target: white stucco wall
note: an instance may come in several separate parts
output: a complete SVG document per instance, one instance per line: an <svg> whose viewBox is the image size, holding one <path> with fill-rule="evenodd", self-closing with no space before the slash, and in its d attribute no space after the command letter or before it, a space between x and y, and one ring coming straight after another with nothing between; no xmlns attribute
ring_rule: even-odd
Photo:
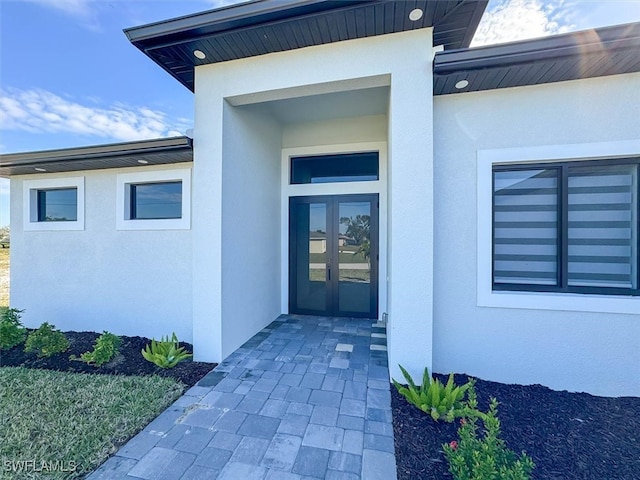
<svg viewBox="0 0 640 480"><path fill-rule="evenodd" d="M155 167L147 167L11 177L11 306L25 310L23 317L26 326L35 327L46 321L63 330L110 332L126 335L139 335L158 338L175 332L180 340L192 342L191 314L191 231L187 230L122 231L116 229L116 177L118 173L160 170ZM28 180L75 177L84 177L85 205L85 225L82 231L23 231L23 181ZM190 165L173 165L168 168L190 169Z"/></svg>
<svg viewBox="0 0 640 480"><path fill-rule="evenodd" d="M226 324L237 320L225 314L225 305L245 301L241 291L226 288L225 256L225 204L236 187L222 182L228 157L243 162L239 141L236 145L226 146L224 105L225 101L234 106L248 105L329 93L381 87L389 87L389 107L386 126L388 142L389 180L388 221L393 227L387 236L388 244L394 245L388 267L389 352L393 376L398 374L396 364L401 363L415 373L431 363L432 299L432 167L432 123L431 29L419 30L312 47L204 66L196 68L195 128L194 135L194 219L193 223L194 275L193 304L196 350L201 352L201 359L222 360ZM287 128L282 142L290 147L309 142L308 132ZM371 120L372 137L380 136L378 120ZM326 136L317 135L318 144L328 145L332 140ZM337 144L341 142L338 123L333 123ZM248 131L244 142L254 142ZM263 171L261 181L268 181L270 177Z"/></svg>
<svg viewBox="0 0 640 480"><path fill-rule="evenodd" d="M605 144L640 140L640 74L631 74L537 86L436 97L434 103L435 141L435 238L434 369L439 372L465 372L485 379L509 383L529 384L538 383L560 390L583 391L606 396L640 395L640 305L628 314L580 311L578 299L572 306L556 310L548 310L549 294L528 294L538 299L528 301L527 308L478 307L477 284L478 255L490 257L491 251L478 251L477 183L477 156L479 150L547 146L557 146L559 152L568 144ZM514 295L502 291L503 296Z"/></svg>
<svg viewBox="0 0 640 480"><path fill-rule="evenodd" d="M387 142L387 134L388 119L386 115L372 115L367 116L333 119L284 125L282 144L282 148L306 147L373 142Z"/></svg>
<svg viewBox="0 0 640 480"><path fill-rule="evenodd" d="M250 337L276 318L280 312L280 284L277 280L280 270L280 173L279 169L282 131L280 125L269 116L255 111L250 107L235 107L225 104L224 119L222 186L223 201L222 210L223 233L222 250L222 318L230 320L222 323L222 358L230 354Z"/></svg>

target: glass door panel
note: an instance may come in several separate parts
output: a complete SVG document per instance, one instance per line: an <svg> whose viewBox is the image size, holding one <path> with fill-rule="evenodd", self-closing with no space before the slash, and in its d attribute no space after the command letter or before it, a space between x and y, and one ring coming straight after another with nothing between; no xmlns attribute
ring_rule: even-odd
<svg viewBox="0 0 640 480"><path fill-rule="evenodd" d="M291 205L290 226L291 250L295 259L292 263L292 276L294 280L295 303L299 312L323 312L327 310L328 287L327 282L328 253L327 248L327 203L298 202Z"/></svg>
<svg viewBox="0 0 640 480"><path fill-rule="evenodd" d="M338 202L338 209L337 242L338 258L338 311L358 313L368 313L371 309L371 204L371 200L356 202Z"/></svg>

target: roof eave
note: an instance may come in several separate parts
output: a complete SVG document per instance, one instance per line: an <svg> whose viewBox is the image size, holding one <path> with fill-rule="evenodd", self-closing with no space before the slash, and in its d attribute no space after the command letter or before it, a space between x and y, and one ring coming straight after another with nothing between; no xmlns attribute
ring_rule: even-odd
<svg viewBox="0 0 640 480"><path fill-rule="evenodd" d="M488 46L439 52L435 55L434 64L434 74L445 74L452 71L481 69L578 55L585 55L601 52L608 49L633 49L640 48L640 23L635 23L594 30L587 30L566 34L535 39ZM613 37L611 33L625 28L629 28L629 35L624 37Z"/></svg>
<svg viewBox="0 0 640 480"><path fill-rule="evenodd" d="M203 65L334 42L416 28L434 28L434 42L446 44L448 48L465 47L469 45L489 0L452 0L439 2L435 0L417 0L411 3L397 2L390 0L258 0L151 24L125 29L125 33L133 44L167 72L190 90L194 91L195 68ZM278 33L285 36L296 30L290 27L294 22L304 26L307 22L323 17L336 23L336 17L364 15L365 10L371 15L371 9L382 9L390 15L384 18L390 22L397 22L402 18L405 23L362 28L354 36L353 31L324 33L310 41L304 33L295 33L293 40L272 42L265 32L283 29ZM420 22L406 24L407 11L396 17L394 11L420 7L426 11ZM200 49L208 55L201 60L191 53ZM248 41L245 37L252 35L256 37Z"/></svg>
<svg viewBox="0 0 640 480"><path fill-rule="evenodd" d="M634 72L640 70L640 22L582 31L561 35L488 46L439 52L435 56L433 67L434 79L434 91L436 95L546 83L598 76ZM574 74L556 78L550 73L532 79L516 75L520 79L515 83L504 80L505 75L498 76L499 83L494 84L488 80L492 71L503 71L515 68L531 68L532 66L564 62L569 65L577 59L607 62L612 66L596 74L587 69ZM459 79L465 79L470 76L474 78L476 84L460 90L453 89L452 84ZM619 68L621 63L614 63L613 55L624 56L623 64L628 63L632 67ZM484 82L482 86L477 85Z"/></svg>
<svg viewBox="0 0 640 480"><path fill-rule="evenodd" d="M153 45L157 46L163 39L169 44L175 41L182 41L192 35L198 36L211 34L227 30L261 24L267 17L269 21L286 19L296 16L303 7L306 13L325 10L327 5L344 6L355 4L371 3L379 0L254 0L206 11L139 26L127 28L123 30L130 41L136 45L146 46L147 41L152 40Z"/></svg>
<svg viewBox="0 0 640 480"><path fill-rule="evenodd" d="M173 153L181 153L180 157L176 156L175 163L181 163L187 161L192 161L192 139L185 136L167 138L74 148L7 154L0 155L0 176L7 177L18 175L43 173L42 169L49 173L99 169L160 164L168 163L163 155ZM110 168L108 162L116 159L114 166ZM142 157L148 160L140 164L137 160ZM157 162L152 161L154 157L158 158ZM60 165L65 165L61 170Z"/></svg>

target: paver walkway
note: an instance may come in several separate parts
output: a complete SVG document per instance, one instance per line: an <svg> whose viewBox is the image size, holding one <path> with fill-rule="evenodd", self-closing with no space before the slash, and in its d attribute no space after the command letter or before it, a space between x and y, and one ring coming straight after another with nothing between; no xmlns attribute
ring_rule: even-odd
<svg viewBox="0 0 640 480"><path fill-rule="evenodd" d="M279 317L232 354L87 478L91 480L107 479L190 480L222 479L226 480L363 479L394 480L396 476L386 343L385 325L368 320L287 315Z"/></svg>

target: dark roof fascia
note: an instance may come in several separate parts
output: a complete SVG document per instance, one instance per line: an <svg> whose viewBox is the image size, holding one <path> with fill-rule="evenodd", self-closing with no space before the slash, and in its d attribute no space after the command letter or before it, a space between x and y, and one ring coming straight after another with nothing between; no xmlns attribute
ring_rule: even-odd
<svg viewBox="0 0 640 480"><path fill-rule="evenodd" d="M36 167L51 167L47 172L74 171L105 168L101 162L116 159L122 164L117 166L143 166L136 160L143 156L149 161L143 165L153 165L153 157L173 153L182 153L175 159L175 163L193 161L193 152L192 139L186 136L166 138L91 146L51 150L5 154L0 155L0 175L5 177L22 174L38 174ZM65 165L63 170L54 168L58 165ZM156 164L168 163L165 161L160 161Z"/></svg>
<svg viewBox="0 0 640 480"><path fill-rule="evenodd" d="M157 48L163 46L169 46L193 38L252 26L274 21L287 19L302 15L355 5L374 2L379 0L255 0L198 13L175 18L135 27L123 29L129 40L137 46Z"/></svg>
<svg viewBox="0 0 640 480"><path fill-rule="evenodd" d="M434 84L440 78L448 75L475 72L489 72L494 69L513 67L518 65L599 55L605 52L628 52L640 56L640 22L596 29L587 30L532 40L521 41L495 45L438 52L435 56L433 68ZM501 88L515 85L502 85ZM543 81L535 83L548 83Z"/></svg>

